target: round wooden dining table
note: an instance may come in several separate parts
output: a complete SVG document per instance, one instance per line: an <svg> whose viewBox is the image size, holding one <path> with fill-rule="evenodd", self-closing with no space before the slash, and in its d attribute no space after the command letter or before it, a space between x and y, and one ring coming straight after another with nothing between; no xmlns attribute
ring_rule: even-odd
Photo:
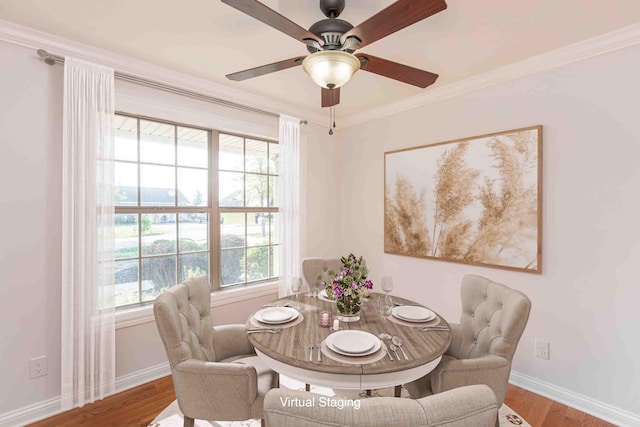
<svg viewBox="0 0 640 427"><path fill-rule="evenodd" d="M427 374L437 366L443 354L450 345L452 337L448 323L436 312L436 319L428 322L428 326L439 326L443 329L422 330L415 325L379 315L376 308L376 298L380 295L374 293L362 304L360 320L353 322L340 322L340 330L356 330L365 331L377 336L384 334L400 338L407 360L399 348L396 353L389 351L393 360L387 354L372 363L359 363L357 356L345 363L323 354L318 362L318 346L335 330L319 326L319 317L321 312L331 312L334 319L338 313L335 303L324 298L301 295L298 302L300 312L304 319L293 326L285 327L278 333L261 332L249 334L249 340L254 346L257 354L264 363L276 372L309 384L345 389L368 390L396 386L396 395L401 385L419 378ZM268 306L296 305L292 295L274 301ZM394 296L395 304L420 305L415 302ZM247 327L255 329L257 324L252 315L247 322ZM384 339L382 351L391 344L389 339Z"/></svg>

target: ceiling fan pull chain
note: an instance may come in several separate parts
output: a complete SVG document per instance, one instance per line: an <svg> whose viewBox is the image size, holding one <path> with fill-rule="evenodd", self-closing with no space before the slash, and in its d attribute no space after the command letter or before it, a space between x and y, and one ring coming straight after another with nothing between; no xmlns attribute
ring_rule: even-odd
<svg viewBox="0 0 640 427"><path fill-rule="evenodd" d="M331 108L330 106L330 135L334 134L333 133L333 128L336 128L335 119L335 106L334 104Z"/></svg>
<svg viewBox="0 0 640 427"><path fill-rule="evenodd" d="M336 127L335 122L335 111L336 107L335 96L335 87L332 87L331 90L332 105L331 109L332 115L332 127L334 128Z"/></svg>
<svg viewBox="0 0 640 427"><path fill-rule="evenodd" d="M330 113L330 121L329 125L330 129L329 131L329 135L333 135L333 128L335 128L335 86L334 84L330 84L329 83L328 88L330 92L330 100L331 100L329 109Z"/></svg>
<svg viewBox="0 0 640 427"><path fill-rule="evenodd" d="M335 107L336 109L335 104L332 108L333 112L333 116L332 120L333 122L333 126L331 127L336 128L335 119L336 116L335 111Z"/></svg>
<svg viewBox="0 0 640 427"><path fill-rule="evenodd" d="M331 121L333 122L333 126L335 129L336 125L336 93L335 89L331 89L331 98L333 98L333 103L332 101L333 106L331 108Z"/></svg>

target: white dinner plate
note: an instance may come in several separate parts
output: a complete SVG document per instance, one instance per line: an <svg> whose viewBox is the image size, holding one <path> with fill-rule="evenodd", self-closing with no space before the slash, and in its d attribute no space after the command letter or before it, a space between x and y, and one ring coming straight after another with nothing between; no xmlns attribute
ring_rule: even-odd
<svg viewBox="0 0 640 427"><path fill-rule="evenodd" d="M336 300L335 298L331 297L329 297L326 291L326 289L324 289L319 292L319 298L326 301L335 302Z"/></svg>
<svg viewBox="0 0 640 427"><path fill-rule="evenodd" d="M397 318L405 321L414 322L424 322L432 320L436 317L436 314L432 311L424 307L418 306L411 306L406 305L394 307L392 311L392 315Z"/></svg>
<svg viewBox="0 0 640 427"><path fill-rule="evenodd" d="M346 330L342 331L338 331L328 336L325 342L329 349L337 353L348 356L366 356L377 352L381 347L382 343L376 336L367 332L355 330Z"/></svg>
<svg viewBox="0 0 640 427"><path fill-rule="evenodd" d="M293 308L289 307L268 307L258 311L254 315L255 319L262 323L273 324L279 324L286 323L293 320L297 318L299 312Z"/></svg>

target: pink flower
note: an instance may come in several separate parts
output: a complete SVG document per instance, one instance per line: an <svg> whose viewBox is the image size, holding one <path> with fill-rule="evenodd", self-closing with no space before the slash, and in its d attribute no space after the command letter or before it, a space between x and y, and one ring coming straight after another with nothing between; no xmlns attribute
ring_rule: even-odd
<svg viewBox="0 0 640 427"><path fill-rule="evenodd" d="M365 283L365 287L368 289L372 289L373 285L372 281L370 280L366 280Z"/></svg>
<svg viewBox="0 0 640 427"><path fill-rule="evenodd" d="M334 296L337 298L341 297L343 293L343 291L342 287L338 286L334 286L332 290Z"/></svg>
<svg viewBox="0 0 640 427"><path fill-rule="evenodd" d="M354 281L351 285L354 290L357 290L358 288L358 283Z"/></svg>

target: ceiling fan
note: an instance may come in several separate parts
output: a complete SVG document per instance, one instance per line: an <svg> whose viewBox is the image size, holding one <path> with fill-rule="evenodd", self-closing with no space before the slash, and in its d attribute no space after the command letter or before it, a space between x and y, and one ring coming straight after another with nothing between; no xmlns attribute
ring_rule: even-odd
<svg viewBox="0 0 640 427"><path fill-rule="evenodd" d="M226 77L236 82L301 65L314 81L322 88L321 99L321 107L332 107L340 103L340 88L360 69L419 87L424 88L434 83L439 75L364 53L353 53L358 49L363 47L439 12L447 8L446 0L399 0L355 27L348 22L337 18L345 7L345 0L320 0L320 9L327 18L316 22L307 30L256 0L221 0L221 1L306 44L309 55L297 57L229 74Z"/></svg>

